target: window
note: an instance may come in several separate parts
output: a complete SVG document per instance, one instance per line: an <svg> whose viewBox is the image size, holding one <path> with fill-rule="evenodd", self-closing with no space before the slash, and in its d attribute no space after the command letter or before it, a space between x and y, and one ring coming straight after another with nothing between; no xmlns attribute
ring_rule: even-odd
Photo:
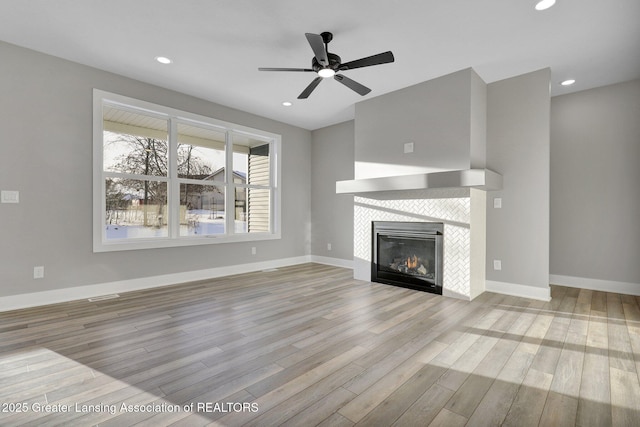
<svg viewBox="0 0 640 427"><path fill-rule="evenodd" d="M281 136L96 90L94 94L94 252L165 247L279 238L279 171L278 156Z"/></svg>

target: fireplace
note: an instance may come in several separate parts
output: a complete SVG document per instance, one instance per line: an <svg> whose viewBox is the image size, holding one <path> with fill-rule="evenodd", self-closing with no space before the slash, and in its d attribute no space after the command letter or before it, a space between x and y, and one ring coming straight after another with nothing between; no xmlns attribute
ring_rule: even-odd
<svg viewBox="0 0 640 427"><path fill-rule="evenodd" d="M443 223L421 222L404 222L372 221L372 248L371 281L409 288L438 294L442 294L443 250L443 237L444 227Z"/></svg>

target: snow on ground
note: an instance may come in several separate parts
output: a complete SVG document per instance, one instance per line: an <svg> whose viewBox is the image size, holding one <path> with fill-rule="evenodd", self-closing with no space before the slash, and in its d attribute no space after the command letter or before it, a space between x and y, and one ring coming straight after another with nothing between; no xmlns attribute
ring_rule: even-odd
<svg viewBox="0 0 640 427"><path fill-rule="evenodd" d="M224 213L213 213L209 210L188 210L186 216L187 224L180 224L180 236L191 236L223 234L225 224ZM137 224L127 224L123 222L119 224L106 224L106 240L146 238L168 237L168 227L165 225L161 227L153 226L145 226ZM246 233L246 221L235 220L235 233Z"/></svg>

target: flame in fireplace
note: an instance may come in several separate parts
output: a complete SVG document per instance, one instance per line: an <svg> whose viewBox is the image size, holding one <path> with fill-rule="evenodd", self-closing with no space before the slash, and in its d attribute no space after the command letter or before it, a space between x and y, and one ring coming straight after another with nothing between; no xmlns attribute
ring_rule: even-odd
<svg viewBox="0 0 640 427"><path fill-rule="evenodd" d="M418 267L418 258L416 255L412 255L414 256L408 258L407 261L407 267L411 269L414 269Z"/></svg>

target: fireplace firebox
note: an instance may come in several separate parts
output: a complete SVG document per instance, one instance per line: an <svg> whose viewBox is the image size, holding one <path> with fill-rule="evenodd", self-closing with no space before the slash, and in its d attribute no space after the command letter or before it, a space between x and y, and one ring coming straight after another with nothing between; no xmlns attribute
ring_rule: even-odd
<svg viewBox="0 0 640 427"><path fill-rule="evenodd" d="M372 221L372 248L371 281L404 287L438 294L442 294L443 248L443 240L444 224L429 222L402 222Z"/></svg>

